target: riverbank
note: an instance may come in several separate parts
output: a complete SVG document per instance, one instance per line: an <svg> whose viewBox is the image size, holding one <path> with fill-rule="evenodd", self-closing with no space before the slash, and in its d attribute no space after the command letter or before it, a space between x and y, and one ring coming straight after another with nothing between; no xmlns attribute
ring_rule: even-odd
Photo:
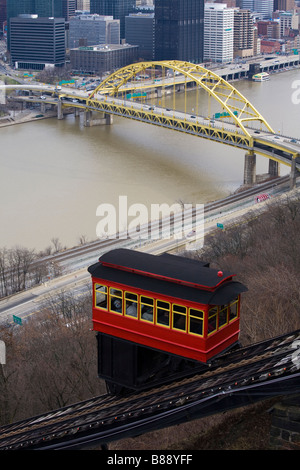
<svg viewBox="0 0 300 470"><path fill-rule="evenodd" d="M12 111L7 115L0 118L0 127L5 127L17 124L21 124L29 122L37 121L38 120L52 118L57 116L57 111L47 111L44 113L38 113L37 109L36 111L29 110L23 110L18 112Z"/></svg>

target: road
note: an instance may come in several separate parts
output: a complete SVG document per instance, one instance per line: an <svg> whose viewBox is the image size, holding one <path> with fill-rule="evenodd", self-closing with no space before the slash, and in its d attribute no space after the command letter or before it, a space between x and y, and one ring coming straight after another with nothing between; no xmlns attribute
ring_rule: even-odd
<svg viewBox="0 0 300 470"><path fill-rule="evenodd" d="M251 209L255 217L266 207L270 201L278 202L285 194L289 187L288 178L282 178L283 184L270 182L257 188L253 188L247 192L228 197L224 200L213 203L205 211L205 219L203 237L195 240L193 235L180 238L172 237L156 240L118 239L99 241L58 254L56 260L63 269L64 275L10 297L0 300L0 323L5 325L13 323L13 315L25 321L33 315L41 311L48 296L53 297L63 291L72 291L73 296L79 296L91 290L90 277L86 267L96 262L101 254L111 249L119 247L125 247L154 254L159 254L165 252L176 252L184 250L194 250L202 247L205 235L215 230L218 224L222 224L225 228L232 225L243 223L245 217ZM255 203L255 196L267 191L272 198L259 204ZM298 187L288 195L298 194ZM148 225L142 228L148 231Z"/></svg>
<svg viewBox="0 0 300 470"><path fill-rule="evenodd" d="M103 103L103 109L108 108L108 112L115 112L115 107L126 108L130 115L121 114L122 116L140 119L138 116L134 116L134 112L145 111L147 114L159 117L158 121L161 126L163 121L161 118L165 117L196 126L190 128L188 132L204 137L214 139L211 135L212 130L220 130L235 136L244 136L246 132L253 140L253 148L254 152L260 154L287 165L291 165L292 159L300 155L300 140L295 138L280 136L270 131L264 131L244 126L244 128L239 128L236 122L231 121L227 121L222 118L218 119L199 115L195 116L186 112L149 105L135 101L118 98L96 93L94 98L99 105L99 109L92 106L86 106L85 110L92 110L101 111L101 103ZM59 100L66 106L81 107L85 104L89 96L88 92L68 87L62 87L58 90L55 85L35 84L10 85L0 85L0 91L4 89L24 89L41 92L43 97L18 97L28 101L35 101L53 104L57 104ZM163 126L173 128L170 121ZM297 157L296 166L300 170L300 163ZM151 120L150 118L149 122L155 123L156 119ZM227 143L231 143L229 139Z"/></svg>

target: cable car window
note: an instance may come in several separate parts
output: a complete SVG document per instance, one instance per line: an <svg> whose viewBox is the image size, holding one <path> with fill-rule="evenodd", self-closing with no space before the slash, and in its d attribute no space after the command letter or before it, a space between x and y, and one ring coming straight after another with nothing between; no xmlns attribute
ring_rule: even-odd
<svg viewBox="0 0 300 470"><path fill-rule="evenodd" d="M229 322L237 318L238 316L238 308L239 298L237 298L229 304Z"/></svg>
<svg viewBox="0 0 300 470"><path fill-rule="evenodd" d="M128 316L135 318L139 317L138 316L138 295L133 293L127 292L125 292L125 315Z"/></svg>
<svg viewBox="0 0 300 470"><path fill-rule="evenodd" d="M174 304L172 305L173 321L173 326L172 324L173 329L177 329L179 330L186 331L186 307Z"/></svg>
<svg viewBox="0 0 300 470"><path fill-rule="evenodd" d="M218 327L220 328L228 323L228 305L221 305L219 308L219 318Z"/></svg>
<svg viewBox="0 0 300 470"><path fill-rule="evenodd" d="M167 326L169 327L170 323L170 304L171 303L158 300L157 299L156 308L157 319L156 323L160 325Z"/></svg>
<svg viewBox="0 0 300 470"><path fill-rule="evenodd" d="M122 313L122 304L123 306L122 295L123 294L122 290L111 288L110 289L110 311L118 313Z"/></svg>
<svg viewBox="0 0 300 470"><path fill-rule="evenodd" d="M141 296L140 299L140 303L141 319L146 321L153 322L154 310L154 299L145 296Z"/></svg>
<svg viewBox="0 0 300 470"><path fill-rule="evenodd" d="M208 323L208 335L216 331L217 327L217 317L218 309L217 307L213 307L215 308L209 310Z"/></svg>
<svg viewBox="0 0 300 470"><path fill-rule="evenodd" d="M195 334L202 336L203 336L203 324L204 312L199 310L190 308L189 321L189 332Z"/></svg>
<svg viewBox="0 0 300 470"><path fill-rule="evenodd" d="M95 284L95 305L98 309L99 308L107 310L107 286L99 284Z"/></svg>

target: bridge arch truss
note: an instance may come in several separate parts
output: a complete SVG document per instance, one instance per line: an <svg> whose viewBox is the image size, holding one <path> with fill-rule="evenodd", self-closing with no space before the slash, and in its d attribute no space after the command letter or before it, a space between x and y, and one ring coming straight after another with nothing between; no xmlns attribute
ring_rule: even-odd
<svg viewBox="0 0 300 470"><path fill-rule="evenodd" d="M110 75L92 92L87 101L87 105L95 109L104 110L128 117L134 117L142 111L142 119L159 125L170 124L170 127L187 132L195 133L203 137L220 140L231 145L253 148L253 139L249 127L257 128L273 133L274 131L257 109L231 84L213 72L199 65L181 61L160 61L158 62L142 62L129 65L118 70ZM198 92L196 102L191 109L188 109L188 100L186 95L184 101L184 113L189 114L194 113L207 119L207 123L192 122L176 118L165 113L161 115L155 112L150 113L147 108L134 109L130 103L137 102L149 102L151 94L155 88L162 104L167 97L173 96L173 111L176 111L176 93L181 85L185 94L188 89L197 87L197 91L204 91L208 99L207 109L203 109L203 98L201 102L199 111ZM222 118L222 126L215 127L213 117ZM228 130L228 124L231 124L231 131ZM113 99L120 100L114 103ZM117 109L111 109L117 105ZM120 99L124 100L121 105Z"/></svg>

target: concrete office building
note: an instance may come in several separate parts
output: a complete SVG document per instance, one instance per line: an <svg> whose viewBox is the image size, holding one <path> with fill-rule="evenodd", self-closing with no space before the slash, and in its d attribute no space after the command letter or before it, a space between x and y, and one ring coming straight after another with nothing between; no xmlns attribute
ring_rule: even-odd
<svg viewBox="0 0 300 470"><path fill-rule="evenodd" d="M114 44L112 45L98 45L78 48L70 50L70 59L72 70L77 73L92 74L101 75L106 72L112 72L120 68L135 62L138 57L138 46L132 46L127 44L121 45Z"/></svg>
<svg viewBox="0 0 300 470"><path fill-rule="evenodd" d="M11 64L17 68L28 69L41 70L48 66L65 66L65 20L62 18L41 18L36 15L24 15L24 17L11 18L10 22L11 26L11 43L10 47L11 57Z"/></svg>
<svg viewBox="0 0 300 470"><path fill-rule="evenodd" d="M82 46L89 46L97 44L120 44L120 20L114 20L112 16L106 16L94 14L95 15L80 15L70 18L69 27L69 45L70 49Z"/></svg>
<svg viewBox="0 0 300 470"><path fill-rule="evenodd" d="M299 16L294 13L290 12L280 12L279 16L280 36L282 38L289 35L289 31L292 30L298 30L298 17Z"/></svg>
<svg viewBox="0 0 300 470"><path fill-rule="evenodd" d="M154 13L137 13L135 14L131 14L125 18L125 31L126 41L130 44L139 46L139 58L145 60L155 60L155 22Z"/></svg>
<svg viewBox="0 0 300 470"><path fill-rule="evenodd" d="M203 60L203 40L204 18L204 0L155 0L155 60L182 60L200 64Z"/></svg>
<svg viewBox="0 0 300 470"><path fill-rule="evenodd" d="M227 9L226 4L205 3L204 20L204 60L210 60L217 63L227 63L233 61L234 23L234 9L228 8Z"/></svg>

